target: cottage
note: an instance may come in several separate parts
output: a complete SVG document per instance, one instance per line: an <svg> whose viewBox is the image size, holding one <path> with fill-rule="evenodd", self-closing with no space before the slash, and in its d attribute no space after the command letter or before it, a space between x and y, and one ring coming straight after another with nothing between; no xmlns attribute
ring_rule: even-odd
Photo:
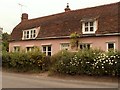
<svg viewBox="0 0 120 90"><path fill-rule="evenodd" d="M66 8L65 7L65 12L60 13L52 15L36 18L32 19L28 19L28 15L27 13L23 13L21 18L21 22L14 28L11 34L11 40L9 44L9 51L19 51L23 50L23 49L27 51L31 51L34 46L40 47L41 50L47 55L52 55L63 49L69 50L73 50L71 48L70 39L70 35L75 32L79 34L80 34L79 40L78 49L91 48L99 48L105 51L106 51L111 48L118 50L120 49L120 27L119 29L120 23L119 24L120 14L119 16L120 12L119 6L120 8L120 2L116 2L118 3L114 3L100 6L88 8L81 9L75 10L71 10L68 4Z"/></svg>

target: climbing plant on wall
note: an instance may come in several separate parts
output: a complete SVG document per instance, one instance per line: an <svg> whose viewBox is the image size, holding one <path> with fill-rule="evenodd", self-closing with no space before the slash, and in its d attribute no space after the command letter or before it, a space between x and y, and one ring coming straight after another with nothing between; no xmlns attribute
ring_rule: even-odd
<svg viewBox="0 0 120 90"><path fill-rule="evenodd" d="M78 48L79 40L80 34L79 34L75 32L70 35L71 41L70 40L71 46L71 48L77 50Z"/></svg>

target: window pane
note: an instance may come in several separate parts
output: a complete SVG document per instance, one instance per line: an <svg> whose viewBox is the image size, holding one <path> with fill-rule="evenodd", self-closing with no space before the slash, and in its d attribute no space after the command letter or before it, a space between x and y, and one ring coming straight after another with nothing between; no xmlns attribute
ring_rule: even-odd
<svg viewBox="0 0 120 90"><path fill-rule="evenodd" d="M31 29L31 34L32 36L33 32Z"/></svg>
<svg viewBox="0 0 120 90"><path fill-rule="evenodd" d="M61 49L64 50L69 50L69 43L62 43L61 45Z"/></svg>
<svg viewBox="0 0 120 90"><path fill-rule="evenodd" d="M14 48L14 52L19 52L20 51L20 47L19 46L15 46Z"/></svg>
<svg viewBox="0 0 120 90"><path fill-rule="evenodd" d="M29 51L30 49L30 47L26 47L26 50Z"/></svg>
<svg viewBox="0 0 120 90"><path fill-rule="evenodd" d="M90 44L87 44L87 49L90 49Z"/></svg>
<svg viewBox="0 0 120 90"><path fill-rule="evenodd" d="M93 22L90 22L90 26L93 26Z"/></svg>
<svg viewBox="0 0 120 90"><path fill-rule="evenodd" d="M34 33L36 33L35 29L34 31L33 29Z"/></svg>
<svg viewBox="0 0 120 90"><path fill-rule="evenodd" d="M51 46L47 45L48 46L43 46L43 51L42 52L46 54L44 55L47 55L51 56Z"/></svg>
<svg viewBox="0 0 120 90"><path fill-rule="evenodd" d="M93 27L90 27L90 31L93 31Z"/></svg>
<svg viewBox="0 0 120 90"><path fill-rule="evenodd" d="M46 51L46 47L44 45L43 50L44 51Z"/></svg>
<svg viewBox="0 0 120 90"><path fill-rule="evenodd" d="M27 31L27 34L29 34L29 31Z"/></svg>
<svg viewBox="0 0 120 90"><path fill-rule="evenodd" d="M85 49L86 48L86 44L83 44L83 48Z"/></svg>
<svg viewBox="0 0 120 90"><path fill-rule="evenodd" d="M85 26L88 26L88 22L85 22Z"/></svg>
<svg viewBox="0 0 120 90"><path fill-rule="evenodd" d="M83 49L82 45L80 45L80 49Z"/></svg>
<svg viewBox="0 0 120 90"><path fill-rule="evenodd" d="M108 43L108 49L114 49L114 43Z"/></svg>
<svg viewBox="0 0 120 90"><path fill-rule="evenodd" d="M48 56L51 56L51 52L48 52Z"/></svg>
<svg viewBox="0 0 120 90"><path fill-rule="evenodd" d="M51 46L48 46L48 51L51 51Z"/></svg>
<svg viewBox="0 0 120 90"><path fill-rule="evenodd" d="M90 44L81 44L80 47L80 49L90 49Z"/></svg>
<svg viewBox="0 0 120 90"><path fill-rule="evenodd" d="M34 32L33 37L35 37L36 36L35 29Z"/></svg>
<svg viewBox="0 0 120 90"><path fill-rule="evenodd" d="M34 49L34 47L26 47L26 51L33 51Z"/></svg>
<svg viewBox="0 0 120 90"><path fill-rule="evenodd" d="M88 27L86 27L85 30L86 33L88 31Z"/></svg>
<svg viewBox="0 0 120 90"><path fill-rule="evenodd" d="M27 31L27 38L29 38L29 31Z"/></svg>
<svg viewBox="0 0 120 90"><path fill-rule="evenodd" d="M31 36L30 34L31 37L29 38L33 38L33 33L31 29Z"/></svg>

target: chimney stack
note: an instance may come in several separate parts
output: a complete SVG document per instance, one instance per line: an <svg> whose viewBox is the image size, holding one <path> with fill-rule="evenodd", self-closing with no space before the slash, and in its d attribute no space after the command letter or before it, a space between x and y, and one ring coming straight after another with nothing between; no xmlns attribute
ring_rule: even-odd
<svg viewBox="0 0 120 90"><path fill-rule="evenodd" d="M28 14L27 13L23 13L21 19L21 21L25 21L28 20Z"/></svg>

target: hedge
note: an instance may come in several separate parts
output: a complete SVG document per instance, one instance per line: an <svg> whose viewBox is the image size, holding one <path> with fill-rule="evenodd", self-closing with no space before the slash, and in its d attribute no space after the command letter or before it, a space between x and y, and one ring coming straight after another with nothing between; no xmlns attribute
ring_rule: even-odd
<svg viewBox="0 0 120 90"><path fill-rule="evenodd" d="M81 74L90 75L94 75L103 76L107 75L112 76L116 76L120 75L120 52L115 51L114 53L113 51L109 52L105 53L105 52L98 50L81 50L75 53L73 53L66 51L62 51L57 54L56 55L52 57L53 62L54 60L54 66L53 64L52 71L54 72L58 72L64 74L68 74L72 75L76 74L81 75Z"/></svg>
<svg viewBox="0 0 120 90"><path fill-rule="evenodd" d="M10 68L15 69L19 72L35 71L37 70L40 71L47 71L49 69L50 63L50 57L46 57L42 52L38 51L34 51L32 52L27 52L29 53L21 52L12 52L14 53L3 52L2 59L2 66L5 68Z"/></svg>
<svg viewBox="0 0 120 90"><path fill-rule="evenodd" d="M47 56L45 56L42 52L38 50L36 52L36 50L32 52L17 52L11 53L3 52L2 57L2 65L4 68L8 68L15 69L19 72L37 71L47 71L49 70L53 72L64 74L76 75L76 74L80 75L82 74L89 75L93 75L106 76L104 75L111 76L119 76L120 74L120 52L116 51L103 52L103 51L95 49L96 50L89 49L91 50L84 49L86 50L80 50L77 52L71 52L64 50L59 52L51 57Z"/></svg>

